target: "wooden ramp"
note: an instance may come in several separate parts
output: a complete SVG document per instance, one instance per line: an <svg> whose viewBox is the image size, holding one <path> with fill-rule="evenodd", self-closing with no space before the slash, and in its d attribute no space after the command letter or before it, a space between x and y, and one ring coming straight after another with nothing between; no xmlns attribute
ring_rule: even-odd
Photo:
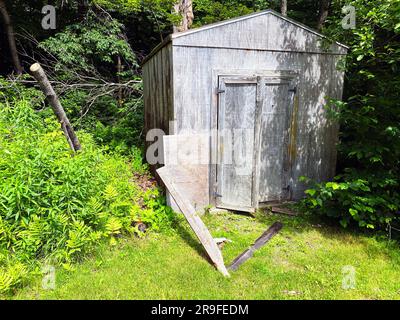
<svg viewBox="0 0 400 320"><path fill-rule="evenodd" d="M219 271L225 276L230 276L225 266L222 254L218 246L207 228L196 211L190 200L190 196L193 195L193 185L190 185L190 180L194 178L192 177L193 169L184 166L166 166L157 170L157 172L164 183L167 189L184 215L190 226L202 244L211 260Z"/></svg>

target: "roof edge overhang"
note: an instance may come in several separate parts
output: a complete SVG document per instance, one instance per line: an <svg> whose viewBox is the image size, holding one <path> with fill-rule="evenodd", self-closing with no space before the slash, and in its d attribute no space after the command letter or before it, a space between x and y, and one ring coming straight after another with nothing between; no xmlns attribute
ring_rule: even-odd
<svg viewBox="0 0 400 320"><path fill-rule="evenodd" d="M172 42L173 34L170 34L161 42L151 51L149 55L145 57L141 64L142 66L146 64L155 54L171 42Z"/></svg>
<svg viewBox="0 0 400 320"><path fill-rule="evenodd" d="M173 41L174 39L186 36L195 33L204 31L221 26L227 25L259 16L270 14L274 15L295 25L299 27L324 39L327 39L327 37L319 32L303 24L292 19L282 15L271 9L261 11L219 22L206 25L198 28L187 30L187 31L170 34L159 44L155 47L147 57L143 60L142 65L146 64L154 55L169 43ZM349 47L341 43L335 41L332 43L347 50L349 49Z"/></svg>

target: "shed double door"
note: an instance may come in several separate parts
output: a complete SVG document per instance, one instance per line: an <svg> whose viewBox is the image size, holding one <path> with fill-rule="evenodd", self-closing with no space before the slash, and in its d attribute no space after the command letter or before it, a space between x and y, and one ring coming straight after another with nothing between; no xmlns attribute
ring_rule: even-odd
<svg viewBox="0 0 400 320"><path fill-rule="evenodd" d="M294 90L290 81L280 78L256 77L235 77L219 77L217 124L217 166L215 199L217 207L243 211L254 211L260 202L287 200L290 196L290 168L288 156L288 144L291 109L291 102Z"/></svg>

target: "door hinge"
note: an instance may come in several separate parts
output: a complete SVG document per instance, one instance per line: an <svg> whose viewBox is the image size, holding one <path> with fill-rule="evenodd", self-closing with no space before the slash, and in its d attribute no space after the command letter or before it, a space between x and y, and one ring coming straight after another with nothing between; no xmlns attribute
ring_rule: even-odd
<svg viewBox="0 0 400 320"><path fill-rule="evenodd" d="M225 90L221 89L217 89L217 94L220 94L225 93Z"/></svg>
<svg viewBox="0 0 400 320"><path fill-rule="evenodd" d="M294 89L289 89L289 92L294 92L292 93L297 94L297 87L292 88Z"/></svg>
<svg viewBox="0 0 400 320"><path fill-rule="evenodd" d="M214 197L222 198L223 196L219 194L216 192L214 192Z"/></svg>

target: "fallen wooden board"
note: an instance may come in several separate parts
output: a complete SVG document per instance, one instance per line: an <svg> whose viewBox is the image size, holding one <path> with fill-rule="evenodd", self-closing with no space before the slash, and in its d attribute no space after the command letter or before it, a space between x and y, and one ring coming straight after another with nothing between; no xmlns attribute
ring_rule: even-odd
<svg viewBox="0 0 400 320"><path fill-rule="evenodd" d="M279 213L292 216L296 216L298 213L288 208L282 207L278 207L274 206L270 208L273 213Z"/></svg>
<svg viewBox="0 0 400 320"><path fill-rule="evenodd" d="M229 270L236 271L239 267L242 264L253 256L254 252L255 251L259 249L263 246L276 234L282 229L283 225L281 222L275 222L272 226L259 237L250 248L246 250L236 258L235 258L231 264L228 268Z"/></svg>
<svg viewBox="0 0 400 320"><path fill-rule="evenodd" d="M295 204L297 202L290 201L286 201L282 202L278 201L274 201L272 202L264 203L260 205L260 208L265 209L267 209L274 213L278 213L293 216L299 215L297 214L299 213L287 207L287 205Z"/></svg>
<svg viewBox="0 0 400 320"><path fill-rule="evenodd" d="M230 276L225 266L222 254L216 243L205 225L190 202L182 196L177 183L174 183L174 173L172 175L167 165L157 170L157 172L168 190L188 222L190 226L202 244L211 260L219 271L225 276Z"/></svg>

